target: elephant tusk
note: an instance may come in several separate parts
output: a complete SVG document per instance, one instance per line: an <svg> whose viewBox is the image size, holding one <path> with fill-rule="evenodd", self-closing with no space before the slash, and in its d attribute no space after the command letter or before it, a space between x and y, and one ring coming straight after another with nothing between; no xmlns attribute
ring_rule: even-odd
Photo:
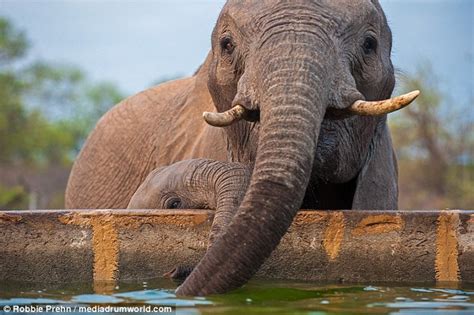
<svg viewBox="0 0 474 315"><path fill-rule="evenodd" d="M347 110L347 112L353 115L372 116L377 116L390 113L396 111L405 107L412 103L420 94L420 90L416 90L409 93L381 101L367 101L359 100L353 103ZM248 109L241 105L237 105L232 108L222 113L204 112L203 115L204 120L210 125L216 127L226 127L241 120L256 121L258 118L253 117Z"/></svg>
<svg viewBox="0 0 474 315"><path fill-rule="evenodd" d="M224 112L220 113L208 112L204 112L203 115L204 120L210 125L216 127L224 127L232 125L234 123L246 118L248 115L248 111L243 105L237 105L232 108Z"/></svg>
<svg viewBox="0 0 474 315"><path fill-rule="evenodd" d="M412 103L420 94L420 90L416 90L409 93L395 97L386 100L378 101L365 101L359 100L353 103L347 110L352 114L366 116L376 116L390 113L396 111L405 107Z"/></svg>

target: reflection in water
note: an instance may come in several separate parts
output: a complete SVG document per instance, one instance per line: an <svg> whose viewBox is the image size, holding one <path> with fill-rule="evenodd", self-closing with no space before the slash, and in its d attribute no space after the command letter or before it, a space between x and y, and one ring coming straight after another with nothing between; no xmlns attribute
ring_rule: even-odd
<svg viewBox="0 0 474 315"><path fill-rule="evenodd" d="M133 306L153 305L177 307L177 314L214 314L218 313L239 314L338 314L342 313L389 314L474 314L474 286L450 287L431 287L378 285L324 285L309 283L254 281L243 288L225 295L190 298L177 298L174 293L175 285L171 282L161 279L147 282L131 283L124 282L112 285L103 284L108 289L101 294L96 293L96 284L77 284L61 285L57 284L5 283L0 284L0 315L4 306L20 305L29 306L33 305L118 306Z"/></svg>

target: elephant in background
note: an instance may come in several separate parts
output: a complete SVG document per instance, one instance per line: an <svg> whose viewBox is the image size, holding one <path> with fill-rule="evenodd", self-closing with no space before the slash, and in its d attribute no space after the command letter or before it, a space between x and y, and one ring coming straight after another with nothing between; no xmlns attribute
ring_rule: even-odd
<svg viewBox="0 0 474 315"><path fill-rule="evenodd" d="M66 205L70 208L124 208L145 178L153 169L187 159L204 158L225 162L236 162L246 165L251 172L248 188L230 223L186 280L177 290L178 295L204 295L224 292L241 286L254 274L277 245L287 230L300 206L319 209L397 209L397 167L385 115L407 105L418 95L417 91L400 97L390 98L395 84L394 70L391 61L392 35L382 8L377 0L229 0L223 8L212 34L212 48L205 61L193 77L168 83L143 92L124 101L112 109L99 121L74 164L66 191ZM204 117L209 124L223 128L213 128L202 119L201 112L207 112ZM188 47L183 37L183 47Z"/></svg>

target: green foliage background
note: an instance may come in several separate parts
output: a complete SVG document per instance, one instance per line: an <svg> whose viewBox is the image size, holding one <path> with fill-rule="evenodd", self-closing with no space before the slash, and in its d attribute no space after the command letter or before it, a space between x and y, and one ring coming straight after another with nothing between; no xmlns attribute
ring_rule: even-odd
<svg viewBox="0 0 474 315"><path fill-rule="evenodd" d="M0 17L0 175L0 208L7 209L27 208L33 206L49 207L62 206L62 197L68 173L74 159L88 134L96 122L111 106L124 98L123 94L112 82L91 82L82 70L70 65L52 64L39 60L25 64L24 59L28 50L29 44L24 33L18 30L6 19ZM46 190L52 196L36 196L41 200L31 201L32 192L40 193ZM53 186L57 193L52 193L46 186ZM49 176L59 172L63 176Z"/></svg>
<svg viewBox="0 0 474 315"><path fill-rule="evenodd" d="M123 99L124 95L113 82L92 82L82 70L70 65L53 64L38 60L26 64L25 59L29 46L26 35L17 29L7 20L0 17L0 209L60 208L64 206L64 191L72 162L97 120L113 105ZM414 76L402 76L400 93L418 89L423 92L415 104L390 117L390 124L399 161L400 208L411 209L474 208L474 159L473 100L451 100L441 92L436 78L429 65L422 65Z"/></svg>

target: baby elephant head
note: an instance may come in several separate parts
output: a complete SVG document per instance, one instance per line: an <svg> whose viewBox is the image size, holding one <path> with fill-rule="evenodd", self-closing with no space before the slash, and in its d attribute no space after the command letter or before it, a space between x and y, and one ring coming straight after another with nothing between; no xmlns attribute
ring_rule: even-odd
<svg viewBox="0 0 474 315"><path fill-rule="evenodd" d="M215 207L214 198L210 198L208 194L203 190L197 191L192 187L190 175L194 173L191 167L195 168L196 164L191 161L184 161L172 165L158 168L153 170L146 178L133 195L128 205L127 209L198 209Z"/></svg>
<svg viewBox="0 0 474 315"><path fill-rule="evenodd" d="M222 162L204 159L195 159L178 162L169 166L158 168L151 172L132 197L128 209L211 209L216 210L209 238L209 247L220 236L232 219L246 191L251 173L244 165L237 163Z"/></svg>
<svg viewBox="0 0 474 315"><path fill-rule="evenodd" d="M127 208L132 209L218 209L229 207L237 207L240 199L245 192L250 174L245 167L238 163L231 163L202 159L194 159L179 162L165 167L161 167L152 171L133 195Z"/></svg>

